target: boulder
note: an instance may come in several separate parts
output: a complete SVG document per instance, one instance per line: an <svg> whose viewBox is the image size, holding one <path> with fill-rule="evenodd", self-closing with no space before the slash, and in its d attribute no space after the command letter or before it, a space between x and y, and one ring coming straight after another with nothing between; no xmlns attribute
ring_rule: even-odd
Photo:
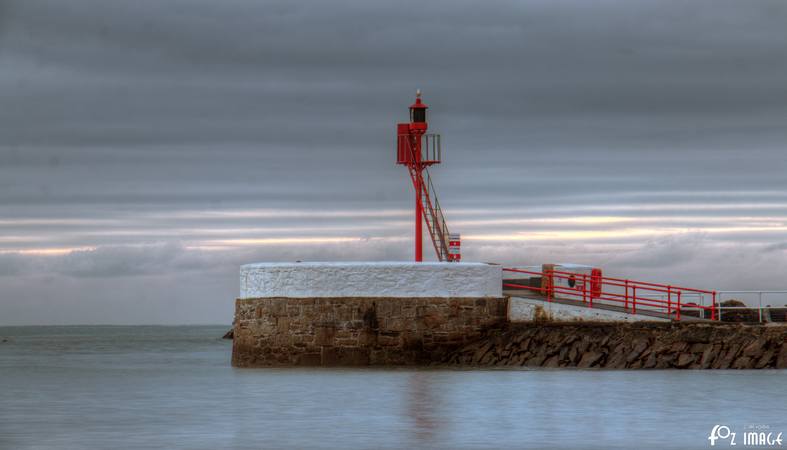
<svg viewBox="0 0 787 450"><path fill-rule="evenodd" d="M774 349L769 349L765 354L761 356L759 360L755 366L756 369L761 369L766 367L770 367L770 363L775 353Z"/></svg>
<svg viewBox="0 0 787 450"><path fill-rule="evenodd" d="M544 362L542 366L546 368L556 368L560 366L559 362L559 358L558 355L553 355L548 359Z"/></svg>
<svg viewBox="0 0 787 450"><path fill-rule="evenodd" d="M626 356L624 352L618 351L613 351L610 355L605 364L605 368L614 369L622 369L626 367Z"/></svg>
<svg viewBox="0 0 787 450"><path fill-rule="evenodd" d="M603 353L599 352L590 351L583 354L581 359L577 365L577 367L583 368L587 368L591 367L599 361L604 355Z"/></svg>
<svg viewBox="0 0 787 450"><path fill-rule="evenodd" d="M755 309L747 308L745 304L738 300L733 299L722 302L720 305L721 307L721 313L720 320L726 322L759 322L759 312ZM746 309L735 309L725 310L726 307L733 308L744 308Z"/></svg>
<svg viewBox="0 0 787 450"><path fill-rule="evenodd" d="M773 308L769 310L769 318L771 322L787 322L787 308Z"/></svg>
<svg viewBox="0 0 787 450"><path fill-rule="evenodd" d="M527 360L524 365L527 367L539 367L544 363L545 359L546 358L542 355L537 355Z"/></svg>
<svg viewBox="0 0 787 450"><path fill-rule="evenodd" d="M626 361L629 363L633 362L636 358L640 357L645 350L648 346L648 342L643 339L638 339L635 343L631 352L630 351L626 359Z"/></svg>
<svg viewBox="0 0 787 450"><path fill-rule="evenodd" d="M743 350L743 355L749 357L753 359L758 359L765 351L764 347L767 341L756 339L749 343Z"/></svg>
<svg viewBox="0 0 787 450"><path fill-rule="evenodd" d="M783 369L787 369L787 343L782 343L782 347L777 360L776 363L776 368Z"/></svg>
<svg viewBox="0 0 787 450"><path fill-rule="evenodd" d="M701 368L706 369L710 368L712 364L718 355L721 348L721 344L708 345L708 346L702 354L701 359Z"/></svg>
<svg viewBox="0 0 787 450"><path fill-rule="evenodd" d="M657 364L656 352L652 352L643 363L642 360L637 361L630 366L630 368L636 368L640 367L645 368L655 368ZM641 363L638 367L636 363Z"/></svg>
<svg viewBox="0 0 787 450"><path fill-rule="evenodd" d="M697 303L690 302L688 303L682 304L680 310L681 316L700 317L704 314L704 310L698 307Z"/></svg>
<svg viewBox="0 0 787 450"><path fill-rule="evenodd" d="M751 358L747 356L740 356L735 362L732 366L733 369L750 369L752 364Z"/></svg>
<svg viewBox="0 0 787 450"><path fill-rule="evenodd" d="M676 364L675 362L675 366L679 368L683 368L687 367L692 363L695 361L695 355L694 355L690 353L682 353L678 358Z"/></svg>

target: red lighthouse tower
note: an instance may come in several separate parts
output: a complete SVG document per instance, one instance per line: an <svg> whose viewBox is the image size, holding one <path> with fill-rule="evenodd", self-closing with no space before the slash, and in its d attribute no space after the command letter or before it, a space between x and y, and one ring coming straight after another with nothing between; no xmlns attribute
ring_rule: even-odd
<svg viewBox="0 0 787 450"><path fill-rule="evenodd" d="M407 165L415 191L415 261L419 262L423 260L422 240L423 230L422 225L426 224L439 261L456 261L460 260L458 235L450 235L427 167L441 162L441 152L440 135L426 133L428 126L426 115L428 106L422 102L420 90L417 90L415 103L410 106L410 122L397 124L397 164Z"/></svg>

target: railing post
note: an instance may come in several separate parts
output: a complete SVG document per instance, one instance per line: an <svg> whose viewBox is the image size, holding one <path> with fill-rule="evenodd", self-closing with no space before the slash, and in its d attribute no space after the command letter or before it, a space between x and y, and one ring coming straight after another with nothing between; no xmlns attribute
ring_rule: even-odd
<svg viewBox="0 0 787 450"><path fill-rule="evenodd" d="M637 297L636 293L637 287L635 286L637 285L633 286L632 305L632 313L635 314L636 314L636 303Z"/></svg>
<svg viewBox="0 0 787 450"><path fill-rule="evenodd" d="M712 297L711 318L712 321L717 320L716 308L717 306L716 299L717 301L717 292L713 290ZM719 315L718 320L721 321L721 316L720 318L721 310L721 306L719 303Z"/></svg>
<svg viewBox="0 0 787 450"><path fill-rule="evenodd" d="M583 304L587 302L587 293L588 285L587 278L587 274L582 274L583 278L583 295L582 300L583 298Z"/></svg>
<svg viewBox="0 0 787 450"><path fill-rule="evenodd" d="M591 293L589 297L589 303L588 307L591 308L593 308L593 300L594 294L593 296L592 285L591 288ZM603 291L603 287L601 290ZM592 277L591 278L592 280Z"/></svg>
<svg viewBox="0 0 787 450"><path fill-rule="evenodd" d="M627 278L625 281L625 294L624 309L627 310L628 310L629 295L629 281Z"/></svg>
<svg viewBox="0 0 787 450"><path fill-rule="evenodd" d="M677 305L676 320L680 321L681 319L681 295L682 291L678 291L677 296Z"/></svg>
<svg viewBox="0 0 787 450"><path fill-rule="evenodd" d="M671 290L671 286L668 286L667 293L668 296L667 301L667 313L668 319L671 315Z"/></svg>
<svg viewBox="0 0 787 450"><path fill-rule="evenodd" d="M547 276L547 298L548 302L552 302L552 297L554 285L554 277L552 271L553 270L547 270L546 274Z"/></svg>
<svg viewBox="0 0 787 450"><path fill-rule="evenodd" d="M759 313L759 322L761 323L763 322L762 309L762 291L760 291L759 294L759 309L758 307Z"/></svg>

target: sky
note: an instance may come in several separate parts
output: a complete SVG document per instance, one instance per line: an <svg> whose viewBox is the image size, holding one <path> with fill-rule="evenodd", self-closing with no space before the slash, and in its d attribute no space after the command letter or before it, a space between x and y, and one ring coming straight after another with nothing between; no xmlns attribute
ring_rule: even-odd
<svg viewBox="0 0 787 450"><path fill-rule="evenodd" d="M406 169L395 164L395 124L407 121L407 108L419 88L429 108L430 131L442 134L443 162L431 170L450 230L462 234L463 260L517 265L565 262L595 265L610 275L710 289L787 289L787 2L738 0L417 2L196 0L138 0L130 3L95 0L0 0L0 325L55 324L160 324L231 323L241 264L260 261L411 260L413 192Z"/></svg>

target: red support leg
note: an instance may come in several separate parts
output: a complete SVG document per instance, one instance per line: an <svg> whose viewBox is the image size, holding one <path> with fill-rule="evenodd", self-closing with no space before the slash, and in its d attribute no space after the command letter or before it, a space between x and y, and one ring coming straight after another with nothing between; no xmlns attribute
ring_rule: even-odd
<svg viewBox="0 0 787 450"><path fill-rule="evenodd" d="M415 188L415 262L422 262L423 258L422 245L422 209L421 198L422 194L420 185L416 185Z"/></svg>

